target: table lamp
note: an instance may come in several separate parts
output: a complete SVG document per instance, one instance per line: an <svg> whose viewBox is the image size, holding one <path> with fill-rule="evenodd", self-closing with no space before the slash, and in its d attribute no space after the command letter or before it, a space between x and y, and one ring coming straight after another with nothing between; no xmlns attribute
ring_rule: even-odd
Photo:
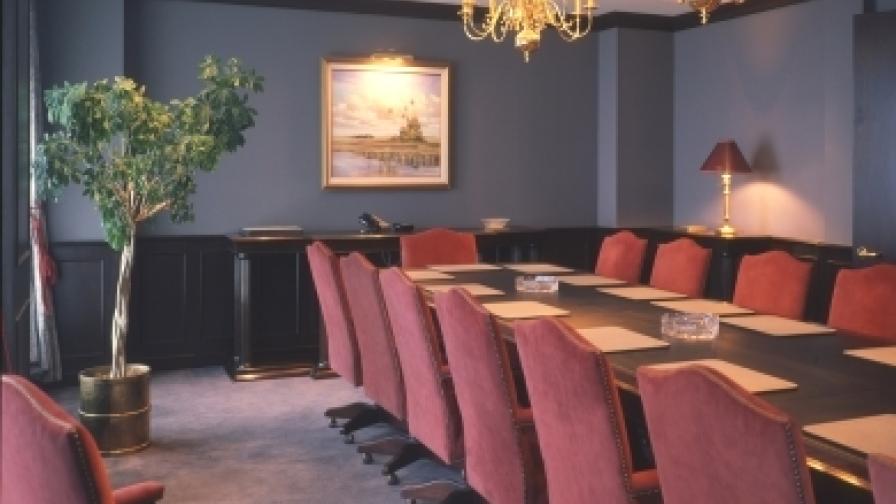
<svg viewBox="0 0 896 504"><path fill-rule="evenodd" d="M735 237L735 231L730 222L730 202L732 173L750 173L752 170L734 140L725 140L717 144L701 167L701 171L719 172L722 178L723 200L723 222L718 231L722 237Z"/></svg>

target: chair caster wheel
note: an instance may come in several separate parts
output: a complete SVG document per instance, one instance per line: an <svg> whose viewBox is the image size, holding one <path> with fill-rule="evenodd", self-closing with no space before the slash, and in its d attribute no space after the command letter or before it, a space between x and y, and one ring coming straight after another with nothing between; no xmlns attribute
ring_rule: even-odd
<svg viewBox="0 0 896 504"><path fill-rule="evenodd" d="M372 454L370 453L363 453L362 458L362 462L363 464L368 465L372 464L374 460Z"/></svg>
<svg viewBox="0 0 896 504"><path fill-rule="evenodd" d="M351 433L344 435L344 443L347 444L353 444L355 440L354 435Z"/></svg>
<svg viewBox="0 0 896 504"><path fill-rule="evenodd" d="M389 473L387 476L387 484L391 486L393 486L398 485L399 481L399 480L398 476L394 473Z"/></svg>

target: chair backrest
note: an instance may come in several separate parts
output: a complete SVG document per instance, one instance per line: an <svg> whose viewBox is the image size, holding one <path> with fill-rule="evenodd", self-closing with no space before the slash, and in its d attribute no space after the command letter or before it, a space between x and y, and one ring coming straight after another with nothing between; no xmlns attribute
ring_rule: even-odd
<svg viewBox="0 0 896 504"><path fill-rule="evenodd" d="M800 261L784 251L771 251L759 254L743 256L739 267L733 299L734 304L753 310L757 313L775 315L798 320L803 318L812 267L811 263Z"/></svg>
<svg viewBox="0 0 896 504"><path fill-rule="evenodd" d="M703 366L693 365L671 370L660 370L643 367L637 370L638 385L645 412L664 502L671 504L715 502L735 503L802 504L815 502L799 428L785 415L714 370Z"/></svg>
<svg viewBox="0 0 896 504"><path fill-rule="evenodd" d="M879 454L871 454L868 459L868 466L874 500L875 504L896 504L896 458L891 457Z"/></svg>
<svg viewBox="0 0 896 504"><path fill-rule="evenodd" d="M517 407L515 386L510 372L507 352L490 314L463 289L435 293L435 302L464 429L465 465L467 481L490 504L518 504L530 502L532 498L527 480L531 475L524 460L524 448L515 423Z"/></svg>
<svg viewBox="0 0 896 504"><path fill-rule="evenodd" d="M340 260L342 277L345 284L352 287L346 289L346 296L354 327L360 353L363 388L368 397L399 420L405 420L405 394L398 354L385 306L377 268L368 259L358 252L353 252Z"/></svg>
<svg viewBox="0 0 896 504"><path fill-rule="evenodd" d="M550 502L569 504L592 504L599 495L601 503L630 503L632 467L628 441L613 373L604 355L584 340L574 329L555 319L546 318L538 320L519 322L514 326L515 336L545 467ZM587 468L587 477L582 477L582 468Z"/></svg>
<svg viewBox="0 0 896 504"><path fill-rule="evenodd" d="M476 239L475 235L442 228L435 228L425 231L400 237L401 265L406 268L421 267L436 264L470 264L478 262Z"/></svg>
<svg viewBox="0 0 896 504"><path fill-rule="evenodd" d="M640 281L642 268L648 240L639 238L630 231L624 230L604 238L596 262L595 273L599 275L617 279L630 283L636 283Z"/></svg>
<svg viewBox="0 0 896 504"><path fill-rule="evenodd" d="M306 248L313 281L319 301L327 339L328 362L331 368L351 384L358 386L362 383L361 365L358 347L354 329L351 319L337 257L327 246L320 242L314 242Z"/></svg>
<svg viewBox="0 0 896 504"><path fill-rule="evenodd" d="M391 268L380 273L383 294L398 352L406 389L408 426L410 434L423 444L443 461L448 464L458 463L463 458L462 431L459 413L450 377L442 368L442 359L438 336L431 312L419 290L399 268Z"/></svg>
<svg viewBox="0 0 896 504"><path fill-rule="evenodd" d="M76 504L98 503L114 504L112 490L105 467L94 439L85 428L36 386L23 377L11 375L2 375L2 404L0 410L2 465L0 496L1 502L44 504L62 502Z"/></svg>
<svg viewBox="0 0 896 504"><path fill-rule="evenodd" d="M896 264L881 264L861 269L844 269L839 271L835 284L828 321L830 326L871 338L891 343L896 342Z"/></svg>
<svg viewBox="0 0 896 504"><path fill-rule="evenodd" d="M683 237L668 243L659 245L655 257L650 280L650 286L660 289L684 294L690 297L699 297L703 296L712 253L710 249L703 248L691 239Z"/></svg>

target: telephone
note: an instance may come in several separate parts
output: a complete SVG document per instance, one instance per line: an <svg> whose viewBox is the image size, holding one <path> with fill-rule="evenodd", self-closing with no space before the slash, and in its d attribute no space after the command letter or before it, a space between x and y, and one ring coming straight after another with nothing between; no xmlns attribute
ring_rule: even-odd
<svg viewBox="0 0 896 504"><path fill-rule="evenodd" d="M375 215L364 211L358 218L359 222L362 227L361 232L366 233L387 232L391 231L398 232L408 232L413 231L414 226L410 224L396 223L390 223Z"/></svg>
<svg viewBox="0 0 896 504"><path fill-rule="evenodd" d="M358 220L362 227L361 231L367 233L384 231L388 231L390 228L390 223L379 217L370 213L364 212L359 216Z"/></svg>

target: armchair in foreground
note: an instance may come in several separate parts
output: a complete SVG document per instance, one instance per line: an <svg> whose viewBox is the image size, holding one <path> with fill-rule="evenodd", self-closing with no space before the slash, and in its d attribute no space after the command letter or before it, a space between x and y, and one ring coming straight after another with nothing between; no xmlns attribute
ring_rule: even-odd
<svg viewBox="0 0 896 504"><path fill-rule="evenodd" d="M40 389L23 377L12 375L2 375L2 420L2 477L3 485L0 491L0 501L9 503L52 504L63 502L73 504L149 504L162 500L164 488L159 482L144 482L113 490L105 467L95 441L87 430Z"/></svg>

